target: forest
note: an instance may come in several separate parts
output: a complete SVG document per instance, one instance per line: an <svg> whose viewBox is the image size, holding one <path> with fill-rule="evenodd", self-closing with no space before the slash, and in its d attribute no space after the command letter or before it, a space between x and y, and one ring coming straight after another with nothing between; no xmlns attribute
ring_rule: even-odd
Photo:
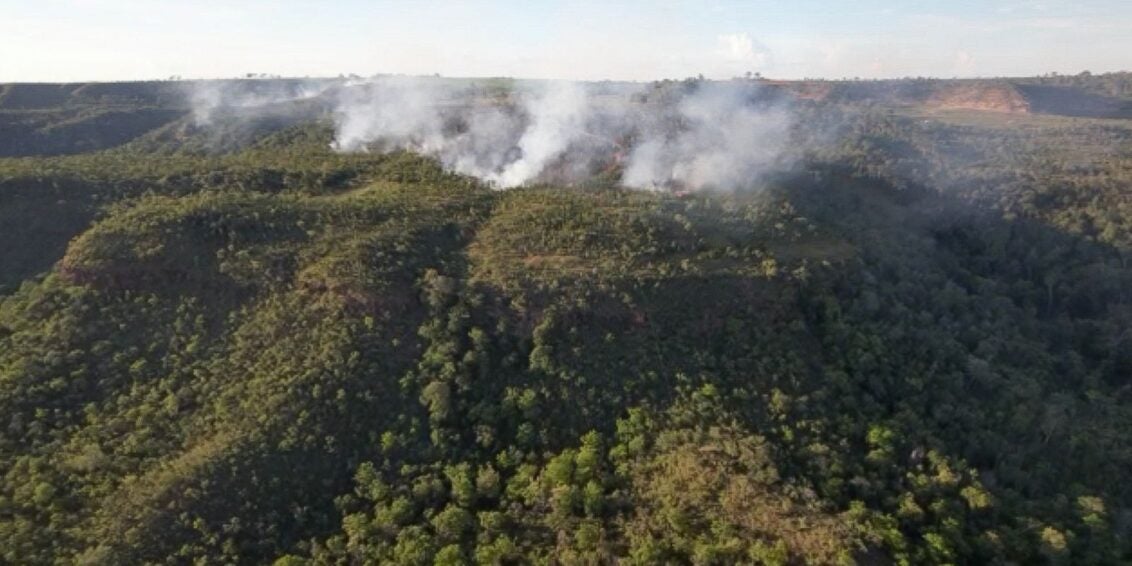
<svg viewBox="0 0 1132 566"><path fill-rule="evenodd" d="M338 152L330 111L308 101L197 125L173 82L0 87L0 564L1132 564L1132 332L1132 120L805 97L793 103L789 136L798 156L735 190L625 189L617 160L578 181L544 177L506 191L415 150ZM1126 74L1020 79L1016 87L1074 88L1129 103ZM693 79L653 84L637 101L677 99L705 86ZM513 83L476 84L483 96L506 98Z"/></svg>

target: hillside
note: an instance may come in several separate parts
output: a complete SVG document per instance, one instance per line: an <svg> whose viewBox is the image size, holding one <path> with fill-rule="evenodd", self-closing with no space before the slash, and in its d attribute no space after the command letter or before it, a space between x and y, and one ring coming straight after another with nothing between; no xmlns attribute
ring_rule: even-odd
<svg viewBox="0 0 1132 566"><path fill-rule="evenodd" d="M871 104L919 107L930 109L960 109L1012 113L1027 113L1080 117L1132 119L1132 100L1125 94L1116 96L1098 93L1085 87L1071 84L1058 85L1044 84L1029 79L961 80L916 79L912 80L856 81L769 81L770 84L804 99L810 100L858 104Z"/></svg>
<svg viewBox="0 0 1132 566"><path fill-rule="evenodd" d="M239 149L259 137L301 122L332 117L336 102L360 88L355 79L238 79L230 80L121 83L29 84L0 84L0 157L80 154L128 146L135 151L217 153ZM920 79L872 81L758 81L770 92L782 93L793 99L857 107L870 105L896 108L972 110L1024 114L1117 119L1132 119L1132 97L1123 87L1123 74L1037 79L938 80ZM502 79L435 79L447 88L463 89L482 101L507 101L515 91L533 87L539 81L513 81ZM609 92L647 90L646 84L600 83Z"/></svg>
<svg viewBox="0 0 1132 566"><path fill-rule="evenodd" d="M1124 563L1132 560L1132 354L1132 123L1109 115L1096 93L1096 112L1066 112L1063 85L911 83L881 97L878 83L796 83L787 147L804 148L734 191L622 188L629 137L602 140L583 181L567 175L570 163L551 161L552 174L509 190L445 169L446 162L408 151L334 151L333 90L258 104L220 106L206 122L163 84L0 86L0 117L23 125L0 164L0 560L14 564L337 564ZM657 85L631 103L648 110L708 87L690 81ZM466 107L512 104L516 84L480 81ZM962 122L908 114L907 103L975 111ZM1009 111L1017 122L979 120L986 111ZM777 94L742 103L778 107Z"/></svg>

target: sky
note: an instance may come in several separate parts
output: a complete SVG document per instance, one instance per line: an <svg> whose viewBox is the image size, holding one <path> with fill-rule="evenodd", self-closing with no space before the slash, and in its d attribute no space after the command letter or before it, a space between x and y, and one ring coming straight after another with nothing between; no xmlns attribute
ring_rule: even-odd
<svg viewBox="0 0 1132 566"><path fill-rule="evenodd" d="M695 76L727 78L750 72L773 78L888 78L909 76L968 77L1132 70L1132 0L903 0L680 1L648 0L541 1L537 0L0 0L0 82L45 82L234 77L252 73L292 76L370 75L388 73L600 80L649 80Z"/></svg>

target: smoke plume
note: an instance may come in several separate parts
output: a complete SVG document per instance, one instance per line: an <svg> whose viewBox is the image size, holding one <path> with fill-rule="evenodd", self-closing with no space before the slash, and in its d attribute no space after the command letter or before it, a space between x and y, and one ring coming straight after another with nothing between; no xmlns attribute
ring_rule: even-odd
<svg viewBox="0 0 1132 566"><path fill-rule="evenodd" d="M620 183L627 187L652 190L736 190L752 186L764 174L785 165L792 114L788 104L771 95L755 81L738 80L722 82L696 81L653 83L583 83L564 81L490 82L422 77L380 77L351 81L293 82L278 90L226 91L223 84L211 84L193 95L194 113L203 124L219 109L248 109L314 98L327 108L335 125L334 149L341 152L408 150L431 156L450 170L482 179L500 189L536 183L576 184L603 173L620 172Z"/></svg>
<svg viewBox="0 0 1132 566"><path fill-rule="evenodd" d="M225 112L230 112L242 115L261 111L285 104L314 99L333 87L336 82L329 80L284 79L270 80L205 80L192 82L187 96L192 110L194 123L199 126L210 126L216 116Z"/></svg>
<svg viewBox="0 0 1132 566"><path fill-rule="evenodd" d="M727 83L705 83L673 104L653 114L631 152L625 166L622 181L626 186L644 188L678 187L693 190L712 188L725 190L743 188L773 166L784 154L791 123L791 114L783 105L761 102L756 90L747 83L731 82Z"/></svg>

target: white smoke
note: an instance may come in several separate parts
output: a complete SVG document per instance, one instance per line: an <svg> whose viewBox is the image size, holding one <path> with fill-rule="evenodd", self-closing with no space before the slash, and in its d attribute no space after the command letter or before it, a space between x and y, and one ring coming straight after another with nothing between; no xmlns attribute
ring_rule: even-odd
<svg viewBox="0 0 1132 566"><path fill-rule="evenodd" d="M547 82L517 93L505 101L487 99L482 92L473 87L452 85L437 79L408 77L385 77L367 84L344 89L339 97L335 113L336 125L335 149L345 151L406 149L433 156L449 169L481 178L500 187L513 187L527 183L539 176L551 161L562 156L572 143L586 132L590 110L584 84L569 82Z"/></svg>
<svg viewBox="0 0 1132 566"><path fill-rule="evenodd" d="M516 141L522 134L522 117L514 108L477 99L474 89L456 87L435 79L408 77L384 77L370 82L343 89L336 100L334 113L336 128L334 148L339 151L388 151L396 149L410 150L435 157L451 170L498 183L504 171L515 164Z"/></svg>
<svg viewBox="0 0 1132 566"><path fill-rule="evenodd" d="M402 147L428 153L436 151L443 141L442 122L438 107L443 102L440 90L434 83L412 79L393 78L382 81L379 89L369 84L358 85L342 90L336 105L336 125L335 148L341 151L357 151L365 149L365 145L377 142L395 147Z"/></svg>
<svg viewBox="0 0 1132 566"><path fill-rule="evenodd" d="M538 176L551 160L559 156L574 142L586 132L586 123L589 112L586 93L578 82L555 82L548 85L542 93L527 104L527 109L530 116L530 123L517 143L518 159L508 164L498 174L488 177L502 187L518 186Z"/></svg>
<svg viewBox="0 0 1132 566"><path fill-rule="evenodd" d="M641 188L679 187L692 190L711 189L736 189L749 185L761 175L774 167L785 156L784 149L790 134L791 112L779 105L762 103L755 98L759 92L748 83L736 81L727 83L704 83L676 103L675 108L661 113L658 120L651 125L631 151L624 169L622 181L626 186Z"/></svg>
<svg viewBox="0 0 1132 566"><path fill-rule="evenodd" d="M782 166L786 160L792 114L785 104L771 100L758 83L746 80L669 82L653 85L557 81L519 82L504 85L426 77L383 76L353 81L293 81L276 88L249 88L245 81L203 83L195 89L192 99L198 122L205 123L220 109L252 109L318 97L331 112L335 127L334 149L341 152L408 150L431 156L453 172L474 176L502 189L538 182L570 183L588 180L599 172L620 170L622 186L654 190L735 190L753 186L762 175Z"/></svg>
<svg viewBox="0 0 1132 566"><path fill-rule="evenodd" d="M196 125L201 126L209 126L218 114L225 111L230 111L243 114L275 105L313 99L337 85L339 81L329 80L275 80L240 79L236 80L212 80L194 81L189 84L188 98Z"/></svg>

